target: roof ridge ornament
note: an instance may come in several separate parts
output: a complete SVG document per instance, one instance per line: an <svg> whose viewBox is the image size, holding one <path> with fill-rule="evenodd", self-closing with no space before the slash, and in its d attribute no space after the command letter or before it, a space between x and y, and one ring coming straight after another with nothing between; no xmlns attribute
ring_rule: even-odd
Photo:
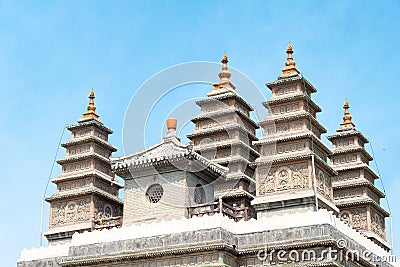
<svg viewBox="0 0 400 267"><path fill-rule="evenodd" d="M345 131L346 130L350 130L355 128L355 124L352 121L352 117L350 114L349 108L350 108L348 100L346 99L343 106L344 112L343 121L340 125L340 126L337 130L337 132Z"/></svg>
<svg viewBox="0 0 400 267"><path fill-rule="evenodd" d="M285 67L282 71L282 74L279 76L282 77L286 76L299 75L300 73L300 71L295 67L296 65L296 63L293 58L293 54L294 52L291 44L289 41L286 52L287 54L287 59L285 63Z"/></svg>
<svg viewBox="0 0 400 267"><path fill-rule="evenodd" d="M175 118L167 118L166 122L168 131L165 137L166 138L173 137L173 136L177 137L176 129L177 127L177 119Z"/></svg>
<svg viewBox="0 0 400 267"><path fill-rule="evenodd" d="M230 89L234 89L236 88L234 84L230 81L231 73L228 69L228 57L226 53L224 51L224 53L221 60L222 65L222 69L221 70L218 74L220 81L217 83L213 84L213 85L216 90L224 88Z"/></svg>

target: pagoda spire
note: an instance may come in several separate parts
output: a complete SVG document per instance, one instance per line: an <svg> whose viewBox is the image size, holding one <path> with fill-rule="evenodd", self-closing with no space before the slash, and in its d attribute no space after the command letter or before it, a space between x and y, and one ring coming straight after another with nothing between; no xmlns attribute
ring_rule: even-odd
<svg viewBox="0 0 400 267"><path fill-rule="evenodd" d="M94 103L95 96L93 88L92 88L90 92L89 99L89 103L87 107L87 112L83 113L83 118L81 119L94 119L99 120L99 115L94 111L96 111L96 107Z"/></svg>
<svg viewBox="0 0 400 267"><path fill-rule="evenodd" d="M296 63L293 59L293 49L291 44L289 43L287 47L286 54L287 52L287 60L285 63L285 67L282 71L281 77L282 76L287 76L296 75L300 74L300 71L295 67Z"/></svg>
<svg viewBox="0 0 400 267"><path fill-rule="evenodd" d="M343 106L344 112L343 121L340 125L340 126L337 130L337 132L353 129L355 128L355 124L352 121L352 116L350 115L349 108L350 108L348 100L346 99Z"/></svg>
<svg viewBox="0 0 400 267"><path fill-rule="evenodd" d="M231 73L228 69L228 57L226 53L224 51L224 53L221 60L222 65L222 69L218 74L220 81L217 83L213 84L214 88L216 89L227 88L231 89L235 89L235 85L230 81Z"/></svg>

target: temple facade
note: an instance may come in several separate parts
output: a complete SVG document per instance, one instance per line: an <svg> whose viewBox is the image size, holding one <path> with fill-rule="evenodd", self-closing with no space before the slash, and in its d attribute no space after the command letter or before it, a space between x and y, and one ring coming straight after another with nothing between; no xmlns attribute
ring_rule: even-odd
<svg viewBox="0 0 400 267"><path fill-rule="evenodd" d="M53 180L58 190L46 200L50 203L50 223L45 235L49 242L49 246L23 250L16 266L124 266L128 267L161 266L230 266L234 267L274 265L309 266L397 266L396 258L388 252L392 249L386 240L385 218L390 215L380 204L380 199L386 196L373 183L379 176L368 166L372 158L363 146L369 141L355 126L350 115L348 101L344 104L345 113L339 129L327 138L333 145L332 151L321 139L326 130L316 118L321 109L311 98L318 91L297 69L293 56L293 47L289 44L287 48L287 59L281 75L267 85L273 95L263 104L268 110L268 116L258 123L251 119L252 105L239 95L229 73L227 54L223 55L219 80L205 98L196 102L201 111L193 118L194 130L189 136L190 143L184 144L177 134L177 120L173 118L167 120L168 131L159 142L141 151L119 157L111 157L116 150L108 141L108 135L112 133L99 119L94 104L94 91L90 93L87 110L77 124L67 127L72 133L71 139L62 145L66 148L66 156L57 162L62 166L62 173ZM124 187L115 179L116 174L124 180ZM258 138L256 132L261 127L265 133ZM122 188L124 193L123 202L117 195Z"/></svg>

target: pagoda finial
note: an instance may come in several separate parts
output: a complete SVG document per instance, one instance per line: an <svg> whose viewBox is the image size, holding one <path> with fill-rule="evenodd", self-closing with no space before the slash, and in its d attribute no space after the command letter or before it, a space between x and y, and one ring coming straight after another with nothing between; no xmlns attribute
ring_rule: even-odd
<svg viewBox="0 0 400 267"><path fill-rule="evenodd" d="M228 62L228 57L226 53L224 51L224 53L221 60L222 63L227 64Z"/></svg>
<svg viewBox="0 0 400 267"><path fill-rule="evenodd" d="M220 81L217 83L213 84L213 85L215 89L226 88L235 89L235 87L233 84L230 80L231 74L232 73L228 71L228 57L226 53L224 51L224 53L221 60L222 65L222 69L218 74Z"/></svg>
<svg viewBox="0 0 400 267"><path fill-rule="evenodd" d="M282 76L296 75L300 74L300 71L295 67L296 63L293 59L293 50L292 46L289 41L286 52L287 54L287 60L285 63L285 67L282 71L281 77Z"/></svg>
<svg viewBox="0 0 400 267"><path fill-rule="evenodd" d="M343 106L344 110L343 122L340 124L340 128L336 130L339 131L337 132L341 131L353 129L355 128L355 124L350 120L352 120L352 116L350 115L349 108L350 108L348 100L346 99Z"/></svg>
<svg viewBox="0 0 400 267"><path fill-rule="evenodd" d="M89 95L89 103L87 107L87 112L83 113L83 119L94 119L98 120L99 116L95 111L96 111L96 107L94 104L95 95L94 92L93 88L92 88Z"/></svg>

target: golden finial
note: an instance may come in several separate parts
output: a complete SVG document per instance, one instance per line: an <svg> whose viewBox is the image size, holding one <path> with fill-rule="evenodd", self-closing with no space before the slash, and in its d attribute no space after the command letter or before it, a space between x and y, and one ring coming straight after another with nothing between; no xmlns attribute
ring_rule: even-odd
<svg viewBox="0 0 400 267"><path fill-rule="evenodd" d="M88 98L89 98L89 103L87 107L87 112L83 113L83 118L85 119L89 118L98 120L99 116L100 115L97 115L95 111L96 111L96 105L95 107L94 102L95 96L94 91L95 90L91 89L90 94Z"/></svg>
<svg viewBox="0 0 400 267"><path fill-rule="evenodd" d="M286 50L287 56L287 60L285 63L285 67L282 71L282 75L281 76L297 75L300 74L300 71L295 67L296 63L293 59L293 49L291 44L289 42Z"/></svg>
<svg viewBox="0 0 400 267"><path fill-rule="evenodd" d="M228 62L228 57L226 53L224 51L224 53L221 60L222 63L227 64Z"/></svg>
<svg viewBox="0 0 400 267"><path fill-rule="evenodd" d="M350 115L349 108L350 108L348 100L346 99L344 102L343 109L344 107L344 112L343 121L340 125L339 129L336 130L338 131L342 131L346 130L353 129L355 128L355 124L350 120L352 120L352 116Z"/></svg>
<svg viewBox="0 0 400 267"><path fill-rule="evenodd" d="M214 87L217 91L217 89L226 88L235 89L235 85L230 81L231 73L228 69L228 57L226 53L224 51L224 53L221 60L222 64L222 69L218 74L220 81L217 83L213 84Z"/></svg>

